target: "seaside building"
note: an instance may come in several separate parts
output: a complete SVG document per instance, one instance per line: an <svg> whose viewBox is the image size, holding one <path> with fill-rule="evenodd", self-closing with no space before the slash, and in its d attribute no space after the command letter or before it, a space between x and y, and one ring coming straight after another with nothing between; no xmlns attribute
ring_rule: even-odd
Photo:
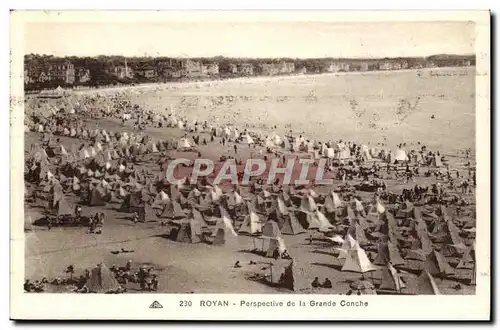
<svg viewBox="0 0 500 330"><path fill-rule="evenodd" d="M68 84L73 84L75 81L75 67L70 61L66 61L62 63L54 63L49 66L48 74L49 80L57 82L62 82Z"/></svg>
<svg viewBox="0 0 500 330"><path fill-rule="evenodd" d="M203 66L201 62L195 61L188 59L186 59L181 61L181 75L184 75L188 77L199 77L203 76Z"/></svg>
<svg viewBox="0 0 500 330"><path fill-rule="evenodd" d="M259 63L259 68L262 75L270 76L279 74L280 73L280 69L279 68L276 64L268 63L261 63L260 65Z"/></svg>
<svg viewBox="0 0 500 330"><path fill-rule="evenodd" d="M334 62L330 62L328 63L327 63L325 68L324 71L332 73L339 72L346 72L350 71L350 64L348 63Z"/></svg>
<svg viewBox="0 0 500 330"><path fill-rule="evenodd" d="M285 74L294 73L295 71L295 65L293 62L289 62L281 61L277 66L278 69L280 74Z"/></svg>
<svg viewBox="0 0 500 330"><path fill-rule="evenodd" d="M36 65L27 65L24 71L25 76L24 80L26 84L35 83L43 83L49 81L50 79L46 71L42 66Z"/></svg>
<svg viewBox="0 0 500 330"><path fill-rule="evenodd" d="M400 62L392 61L384 61L380 63L379 64L379 70L385 71L390 70L398 70L402 69L402 65Z"/></svg>
<svg viewBox="0 0 500 330"><path fill-rule="evenodd" d="M145 65L145 66L137 68L136 67L135 74L136 76L144 78L149 80L154 79L158 77L158 73L156 69L148 65Z"/></svg>
<svg viewBox="0 0 500 330"><path fill-rule="evenodd" d="M111 68L111 74L120 79L131 79L134 77L134 73L132 69L128 66L127 61L126 59L124 65L117 65Z"/></svg>
<svg viewBox="0 0 500 330"><path fill-rule="evenodd" d="M166 67L161 71L161 75L166 78L173 78L178 79L176 78L181 78L182 74L181 70L173 67Z"/></svg>

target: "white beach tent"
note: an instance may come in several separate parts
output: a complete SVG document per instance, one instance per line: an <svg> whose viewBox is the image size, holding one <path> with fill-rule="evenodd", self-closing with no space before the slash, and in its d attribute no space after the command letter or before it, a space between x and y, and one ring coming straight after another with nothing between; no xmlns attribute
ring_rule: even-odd
<svg viewBox="0 0 500 330"><path fill-rule="evenodd" d="M249 215L246 216L238 232L240 233L244 233L252 235L263 232L262 231L262 224L258 216L255 212L251 211Z"/></svg>
<svg viewBox="0 0 500 330"><path fill-rule="evenodd" d="M314 214L314 216L319 223L320 225L318 229L321 232L328 232L334 229L334 228L330 223L323 213L318 210L316 210L313 214Z"/></svg>
<svg viewBox="0 0 500 330"><path fill-rule="evenodd" d="M254 140L252 138L249 134L246 134L241 138L240 143L245 144L255 144Z"/></svg>
<svg viewBox="0 0 500 330"><path fill-rule="evenodd" d="M397 149L391 156L391 162L398 161L407 161L408 159L407 155L405 150L401 149Z"/></svg>
<svg viewBox="0 0 500 330"><path fill-rule="evenodd" d="M361 155L364 161L368 161L372 159L371 152L370 154L370 149L365 145L363 145L361 149Z"/></svg>
<svg viewBox="0 0 500 330"><path fill-rule="evenodd" d="M335 156L335 158L340 160L350 158L350 151L348 147L343 143L339 143L335 145L336 158Z"/></svg>
<svg viewBox="0 0 500 330"><path fill-rule="evenodd" d="M335 158L335 150L332 148L325 148L323 151L323 155L324 157L332 159Z"/></svg>
<svg viewBox="0 0 500 330"><path fill-rule="evenodd" d="M364 273L377 270L378 268L371 263L366 254L365 250L361 248L357 242L356 242L355 246L347 251L346 259L342 268L342 271L347 271L360 273Z"/></svg>
<svg viewBox="0 0 500 330"><path fill-rule="evenodd" d="M350 234L347 234L347 235L343 242L341 247L334 250L338 252L338 254L337 259L341 260L346 258L348 250L356 246L357 242Z"/></svg>
<svg viewBox="0 0 500 330"><path fill-rule="evenodd" d="M342 206L342 202L339 197L338 194L333 191L330 191L327 195L325 199L324 204L325 209L329 212L333 212L338 208Z"/></svg>
<svg viewBox="0 0 500 330"><path fill-rule="evenodd" d="M238 236L233 227L232 222L227 212L223 207L218 207L220 208L221 216L217 222L212 234L212 236L217 236L219 230L221 229L225 231L227 231L234 236Z"/></svg>
<svg viewBox="0 0 500 330"><path fill-rule="evenodd" d="M282 140L280 136L273 132L273 133L268 136L267 135L266 142L266 146L268 143L271 144L273 146L281 146Z"/></svg>
<svg viewBox="0 0 500 330"><path fill-rule="evenodd" d="M192 142L191 142L186 138L182 138L180 139L179 139L177 147L178 150L187 149L189 149L195 146L196 145Z"/></svg>

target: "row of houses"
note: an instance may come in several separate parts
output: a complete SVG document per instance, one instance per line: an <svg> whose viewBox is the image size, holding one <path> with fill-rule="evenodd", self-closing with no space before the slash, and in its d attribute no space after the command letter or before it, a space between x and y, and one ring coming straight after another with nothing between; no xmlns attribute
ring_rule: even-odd
<svg viewBox="0 0 500 330"><path fill-rule="evenodd" d="M185 60L172 60L168 62L161 62L154 65L148 63L135 65L134 67L128 65L126 60L122 63L111 64L104 70L107 74L121 80L134 79L139 79L141 78L149 80L160 78L177 78L188 77L193 78L214 76L219 75L219 67L218 63L214 63L204 64L200 62L187 59ZM25 84L42 83L53 81L68 84L72 84L85 83L91 81L91 71L89 68L77 67L69 61L44 65L33 65L29 64L25 65L24 76Z"/></svg>
<svg viewBox="0 0 500 330"><path fill-rule="evenodd" d="M85 83L91 80L90 69L81 67L77 69L70 61L66 61L59 63L54 63L47 66L35 65L26 65L24 71L24 80L25 84L36 83L43 83L51 81L59 82L63 82L67 84Z"/></svg>
<svg viewBox="0 0 500 330"><path fill-rule="evenodd" d="M214 77L225 74L245 76L262 75L267 76L291 74L298 73L302 74L309 73L329 73L359 71L380 71L412 69L419 69L425 67L436 67L435 63L431 61L424 63L414 63L410 64L405 60L388 60L354 61L341 60L335 61L323 61L317 66L307 66L303 63L298 65L290 61L284 61L269 63L231 63L222 70L217 62L206 63L190 59L171 59L166 61L151 63L135 63L130 66L125 58L124 62L118 63L107 63L105 70L106 74L121 80L151 80L193 78ZM68 84L84 84L92 80L91 69L83 67L76 67L69 60L42 66L26 64L25 69L25 84L52 82L58 82ZM460 64L467 67L471 65L469 59Z"/></svg>

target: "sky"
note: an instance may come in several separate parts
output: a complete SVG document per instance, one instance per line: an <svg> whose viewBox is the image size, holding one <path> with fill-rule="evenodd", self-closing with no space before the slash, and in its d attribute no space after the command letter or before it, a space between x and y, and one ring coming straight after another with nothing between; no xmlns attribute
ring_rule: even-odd
<svg viewBox="0 0 500 330"><path fill-rule="evenodd" d="M218 56L241 57L283 57L302 58L325 57L355 57L368 58L372 57L425 56L436 54L474 54L474 23L456 21L450 22L407 22L343 23L321 22L253 22L188 22L152 23L145 22L135 23L128 22L110 23L66 23L62 22L42 23L31 22L26 24L24 30L24 53L50 54L56 56L85 56L108 55L139 56L206 57Z"/></svg>

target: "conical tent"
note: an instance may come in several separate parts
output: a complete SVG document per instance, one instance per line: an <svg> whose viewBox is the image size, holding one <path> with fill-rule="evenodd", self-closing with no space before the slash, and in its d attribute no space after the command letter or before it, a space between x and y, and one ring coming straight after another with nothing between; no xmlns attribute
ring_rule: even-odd
<svg viewBox="0 0 500 330"><path fill-rule="evenodd" d="M109 293L116 292L122 288L115 278L113 273L102 263L101 263L91 271L90 277L86 283L85 286L90 293Z"/></svg>
<svg viewBox="0 0 500 330"><path fill-rule="evenodd" d="M324 214L318 210L314 211L316 212L311 213L311 215L310 216L315 218L315 222L318 222L319 224L319 228L317 229L321 232L328 232L334 229L334 227L330 224L328 220Z"/></svg>
<svg viewBox="0 0 500 330"><path fill-rule="evenodd" d="M89 191L89 206L105 206L106 204L110 199L110 195L106 191L106 190L100 187L97 187Z"/></svg>
<svg viewBox="0 0 500 330"><path fill-rule="evenodd" d="M72 210L64 196L61 196L58 200L54 200L54 209L56 213L56 215L61 216L68 215L72 214Z"/></svg>
<svg viewBox="0 0 500 330"><path fill-rule="evenodd" d="M374 262L375 265L385 265L389 263L393 265L404 265L404 260L400 255L396 245L388 241L388 242L378 244L378 253L377 257Z"/></svg>
<svg viewBox="0 0 500 330"><path fill-rule="evenodd" d="M335 212L336 209L342 206L342 203L338 195L333 191L331 191L326 197L325 199L324 206L327 212L331 213Z"/></svg>
<svg viewBox="0 0 500 330"><path fill-rule="evenodd" d="M356 217L356 216L353 209L352 208L349 204L346 204L344 211L344 213L349 220L355 219Z"/></svg>
<svg viewBox="0 0 500 330"><path fill-rule="evenodd" d="M421 274L418 278L418 294L423 295L439 295L441 294L438 287L435 282L434 278L432 276L427 270L423 270Z"/></svg>
<svg viewBox="0 0 500 330"><path fill-rule="evenodd" d="M369 213L376 213L381 214L385 213L386 209L384 205L382 204L378 198L377 197L375 204L372 208Z"/></svg>
<svg viewBox="0 0 500 330"><path fill-rule="evenodd" d="M476 259L475 244L470 247L470 248L467 252L466 251L458 264L456 268L459 269L474 269L475 267Z"/></svg>
<svg viewBox="0 0 500 330"><path fill-rule="evenodd" d="M227 212L223 207L219 207L221 215L222 216L218 219L213 232L212 235L214 238L213 245L222 245L226 243L230 239L234 238L238 236L233 227L232 222Z"/></svg>
<svg viewBox="0 0 500 330"><path fill-rule="evenodd" d="M305 225L307 226L307 230L319 230L321 226L321 224L317 218L316 218L314 213L310 212L306 212L300 211L296 214L298 214L300 220L303 221L305 217L305 219L307 223Z"/></svg>
<svg viewBox="0 0 500 330"><path fill-rule="evenodd" d="M195 146L195 144L187 139L188 138L182 138L178 141L177 148L178 149L180 150L185 149L189 149Z"/></svg>
<svg viewBox="0 0 500 330"><path fill-rule="evenodd" d="M269 241L269 245L265 256L270 258L274 257L276 252L280 255L281 255L286 249L285 243L282 237L278 236L279 237L271 238Z"/></svg>
<svg viewBox="0 0 500 330"><path fill-rule="evenodd" d="M355 221L354 221L350 227L349 226L348 233L353 237L354 237L357 242L361 245L366 245L370 243L366 236L364 231L361 225Z"/></svg>
<svg viewBox="0 0 500 330"><path fill-rule="evenodd" d="M202 230L208 228L208 225L205 220L203 216L200 211L193 207L191 210L190 218L194 220L199 225Z"/></svg>
<svg viewBox="0 0 500 330"><path fill-rule="evenodd" d="M359 200L355 198L354 201L354 209L355 213L361 215L361 216L365 216L365 211L364 207L360 201Z"/></svg>
<svg viewBox="0 0 500 330"><path fill-rule="evenodd" d="M237 191L231 191L227 196L226 202L227 202L228 207L233 208L243 203L243 199L239 194Z"/></svg>
<svg viewBox="0 0 500 330"><path fill-rule="evenodd" d="M406 260L412 260L421 261L425 261L426 259L426 255L423 250L419 249L411 249L413 250L408 251L405 257Z"/></svg>
<svg viewBox="0 0 500 330"><path fill-rule="evenodd" d="M307 213L308 212L313 212L317 210L317 206L312 196L308 195L304 195L302 198L300 208L300 210Z"/></svg>
<svg viewBox="0 0 500 330"><path fill-rule="evenodd" d="M466 251L466 246L465 246L463 238L460 236L459 231L455 224L451 221L451 218L448 218L447 222L446 220L447 237L446 241L443 243L450 245L454 246L454 247L462 252L462 253Z"/></svg>
<svg viewBox="0 0 500 330"><path fill-rule="evenodd" d="M382 269L382 276L381 283L378 289L385 290L389 290L399 292L404 288L406 288L406 285L401 277L397 272L395 268L389 263L387 266Z"/></svg>
<svg viewBox="0 0 500 330"><path fill-rule="evenodd" d="M433 155L431 159L431 166L436 167L442 167L443 165L443 164L440 157L441 156Z"/></svg>
<svg viewBox="0 0 500 330"><path fill-rule="evenodd" d="M437 276L446 276L454 274L453 270L444 257L437 251L432 251L427 257L425 265L425 269L432 275Z"/></svg>
<svg viewBox="0 0 500 330"><path fill-rule="evenodd" d="M238 233L243 233L253 235L257 234L262 232L262 227L261 222L258 216L255 212L250 212L250 214L245 217L244 221L239 229Z"/></svg>
<svg viewBox="0 0 500 330"><path fill-rule="evenodd" d="M348 233L340 248L335 249L338 253L337 259L341 260L342 259L346 259L348 251L358 245L358 244L354 238L349 234Z"/></svg>
<svg viewBox="0 0 500 330"><path fill-rule="evenodd" d="M347 253L346 259L342 268L342 271L347 271L360 273L364 273L376 270L378 269L370 261L367 256L365 251L357 243L355 247L348 250Z"/></svg>
<svg viewBox="0 0 500 330"><path fill-rule="evenodd" d="M307 232L306 231L299 222L293 213L292 212L288 214L288 215L284 217L284 220L281 229L281 233L285 235L297 235L303 233Z"/></svg>
<svg viewBox="0 0 500 330"><path fill-rule="evenodd" d="M178 219L184 217L184 213L182 208L180 204L176 201L175 200L171 200L165 202L163 209L161 213L157 213L157 217L162 218Z"/></svg>
<svg viewBox="0 0 500 330"><path fill-rule="evenodd" d="M170 198L169 197L166 193L161 190L156 196L154 201L152 205L153 208L159 209L163 209L165 205L169 203L170 202Z"/></svg>
<svg viewBox="0 0 500 330"><path fill-rule="evenodd" d="M272 201L271 208L271 212L275 212L278 217L281 217L286 216L289 214L290 214L282 197L278 196L277 198Z"/></svg>
<svg viewBox="0 0 500 330"><path fill-rule="evenodd" d="M307 273L302 265L296 260L292 260L287 268L285 268L283 279L283 285L284 287L296 292L306 290L310 288L310 284L307 278Z"/></svg>
<svg viewBox="0 0 500 330"><path fill-rule="evenodd" d="M270 220L266 222L262 229L262 236L267 237L274 238L279 237L281 236L281 232L277 223L278 222L272 221L274 220Z"/></svg>
<svg viewBox="0 0 500 330"><path fill-rule="evenodd" d="M197 243L201 241L200 237L202 233L201 224L196 222L192 219L182 222L177 234L176 240L179 242L192 243Z"/></svg>

